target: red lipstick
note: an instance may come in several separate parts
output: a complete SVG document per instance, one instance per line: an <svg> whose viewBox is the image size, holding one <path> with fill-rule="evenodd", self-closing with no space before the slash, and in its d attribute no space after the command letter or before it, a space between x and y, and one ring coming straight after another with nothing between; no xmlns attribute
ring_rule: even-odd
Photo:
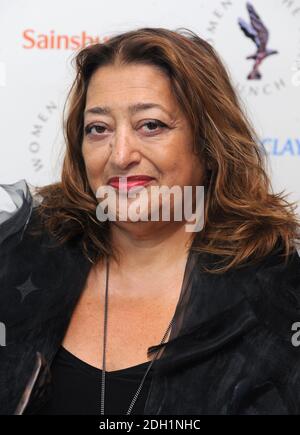
<svg viewBox="0 0 300 435"><path fill-rule="evenodd" d="M154 178L149 176L143 175L135 175L137 176L119 177L113 177L109 179L108 184L117 189L128 190L133 187L140 186L144 186L154 179Z"/></svg>

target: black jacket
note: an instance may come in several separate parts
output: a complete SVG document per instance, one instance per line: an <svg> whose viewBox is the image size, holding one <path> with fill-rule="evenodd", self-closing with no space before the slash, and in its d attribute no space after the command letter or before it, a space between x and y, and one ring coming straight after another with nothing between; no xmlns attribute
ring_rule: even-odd
<svg viewBox="0 0 300 435"><path fill-rule="evenodd" d="M285 265L279 248L256 265L235 269L221 275L212 275L201 271L201 263L209 261L209 257L198 254L191 249L187 263L181 294L177 306L170 338L153 366L153 375L144 413L148 415L171 414L300 414L300 349L295 322L300 322L300 260L296 249ZM18 209L10 215L0 211L0 320L6 329L6 346L0 346L0 414L32 414L43 405L51 393L51 363L63 339L73 311L85 284L91 265L84 256L79 241L74 240L59 247L46 231L37 237L27 234L37 218L36 206L26 182L22 180L12 185L2 185L11 195Z"/></svg>

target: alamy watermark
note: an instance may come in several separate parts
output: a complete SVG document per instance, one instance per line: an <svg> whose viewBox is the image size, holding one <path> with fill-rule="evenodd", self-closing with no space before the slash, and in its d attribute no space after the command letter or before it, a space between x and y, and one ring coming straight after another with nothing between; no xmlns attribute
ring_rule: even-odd
<svg viewBox="0 0 300 435"><path fill-rule="evenodd" d="M299 347L300 345L300 322L294 322L291 329L292 331L296 331L292 336L291 341L293 346L295 347Z"/></svg>
<svg viewBox="0 0 300 435"><path fill-rule="evenodd" d="M120 188L116 189L109 185L100 186L96 193L99 203L96 210L97 219L102 222L107 220L114 221L129 221L133 222L144 221L184 221L186 232L197 232L201 231L204 225L204 186L180 186L176 185L171 187L167 186L134 186L127 190L127 184L126 177L120 177Z"/></svg>
<svg viewBox="0 0 300 435"><path fill-rule="evenodd" d="M0 347L2 347L6 346L6 327L4 323L2 322L0 322Z"/></svg>

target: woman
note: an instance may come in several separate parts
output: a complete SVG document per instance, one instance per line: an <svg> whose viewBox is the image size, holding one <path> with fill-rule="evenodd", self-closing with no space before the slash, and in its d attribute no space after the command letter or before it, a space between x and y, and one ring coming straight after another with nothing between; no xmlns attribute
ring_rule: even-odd
<svg viewBox="0 0 300 435"><path fill-rule="evenodd" d="M300 352L295 335L295 322L300 321L300 262L295 245L299 234L299 225L294 208L282 195L272 193L256 135L245 116L226 71L214 49L191 31L177 32L159 28L144 28L117 35L105 43L87 46L76 57L77 74L70 93L65 130L67 148L60 182L31 191L25 180L4 187L18 206L12 215L2 213L0 239L1 270L0 319L7 327L7 344L0 349L1 414L30 414L298 414L300 410ZM186 232L186 219L152 220L116 219L100 220L97 211L100 204L98 188L108 185L124 199L128 194L124 180L132 187L139 185L146 189L148 205L152 205L151 187L204 186L203 228L199 231ZM174 211L176 202L170 201L170 211ZM134 201L128 196L128 211ZM195 207L196 196L193 190L192 202ZM115 214L120 218L120 202Z"/></svg>

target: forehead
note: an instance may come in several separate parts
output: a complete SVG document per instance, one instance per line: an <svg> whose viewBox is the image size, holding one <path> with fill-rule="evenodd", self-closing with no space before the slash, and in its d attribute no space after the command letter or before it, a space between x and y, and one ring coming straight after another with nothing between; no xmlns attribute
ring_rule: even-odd
<svg viewBox="0 0 300 435"><path fill-rule="evenodd" d="M98 68L91 77L87 92L87 106L94 104L112 105L112 103L140 99L151 99L155 98L155 103L176 104L176 100L173 95L170 80L164 72L157 67L150 65L143 65L129 64L131 65L119 66L111 65Z"/></svg>

